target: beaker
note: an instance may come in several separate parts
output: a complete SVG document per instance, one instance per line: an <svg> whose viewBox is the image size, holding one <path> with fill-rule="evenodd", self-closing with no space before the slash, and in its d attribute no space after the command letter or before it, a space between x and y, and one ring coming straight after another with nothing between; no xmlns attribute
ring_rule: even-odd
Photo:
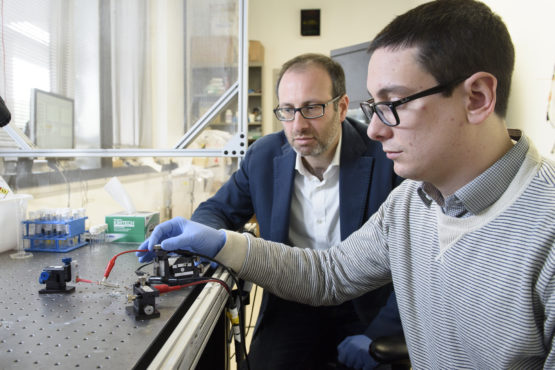
<svg viewBox="0 0 555 370"><path fill-rule="evenodd" d="M30 240L24 238L24 233L26 229L26 225L24 226L23 222L22 222L26 214L27 204L27 199L23 197L19 197L16 201L17 202L16 211L16 223L17 241L17 245L16 252L9 255L13 259L23 259L33 257L32 253L25 251L25 242Z"/></svg>

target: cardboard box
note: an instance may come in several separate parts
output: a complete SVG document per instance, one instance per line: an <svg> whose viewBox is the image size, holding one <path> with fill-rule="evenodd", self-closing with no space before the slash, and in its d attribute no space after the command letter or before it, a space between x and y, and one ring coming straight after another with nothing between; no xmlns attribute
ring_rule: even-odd
<svg viewBox="0 0 555 370"><path fill-rule="evenodd" d="M158 225L160 221L160 216L159 212L137 212L133 214L127 214L121 213L105 216L105 221L108 226L108 230L107 231L109 240L115 242L142 242L149 237L156 225Z"/></svg>
<svg viewBox="0 0 555 370"><path fill-rule="evenodd" d="M249 62L252 63L263 63L264 61L264 48L260 41L253 40L249 40L249 49L248 53L249 57Z"/></svg>

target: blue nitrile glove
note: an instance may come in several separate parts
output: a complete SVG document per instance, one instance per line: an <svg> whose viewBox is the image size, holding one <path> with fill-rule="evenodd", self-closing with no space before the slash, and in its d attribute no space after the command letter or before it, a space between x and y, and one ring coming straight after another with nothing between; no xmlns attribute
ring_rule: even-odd
<svg viewBox="0 0 555 370"><path fill-rule="evenodd" d="M157 244L161 244L162 248L167 251L171 251L179 249L201 254L213 258L221 249L226 241L226 235L224 230L217 230L193 221L187 220L182 217L177 217L164 222L156 226L150 237L141 244L140 249L148 249L150 252L137 252L136 255L141 263L151 261L154 257L153 247Z"/></svg>
<svg viewBox="0 0 555 370"><path fill-rule="evenodd" d="M136 252L136 257L137 255L139 263L144 263L149 262L153 260L155 256L154 252L147 251L149 252ZM139 247L138 249L141 250L148 250L149 240L150 242L150 237L144 241Z"/></svg>
<svg viewBox="0 0 555 370"><path fill-rule="evenodd" d="M371 356L368 351L372 340L364 334L346 337L337 347L338 353L338 361L351 368L356 369L370 370L375 368L378 364Z"/></svg>

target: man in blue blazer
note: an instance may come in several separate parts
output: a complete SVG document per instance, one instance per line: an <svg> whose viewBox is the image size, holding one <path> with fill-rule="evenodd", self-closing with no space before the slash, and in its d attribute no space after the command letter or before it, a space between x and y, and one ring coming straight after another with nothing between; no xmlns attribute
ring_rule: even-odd
<svg viewBox="0 0 555 370"><path fill-rule="evenodd" d="M349 100L345 92L345 80L342 67L327 56L316 54L304 54L285 63L280 73L276 90L280 103L274 112L283 124L284 130L261 137L249 148L239 168L214 196L199 205L190 219L220 229L239 230L254 214L259 225L260 235L264 239L292 244L309 245L313 248L327 248L346 238L361 226L378 208L401 179L394 174L392 162L386 158L380 143L371 141L366 134L367 125L346 117ZM360 342L361 335L386 302L392 290L391 284L356 299L335 307L312 307L284 300L269 294L264 295L249 355L251 369L321 369L337 359L336 347L348 336L341 347L348 358L352 347L362 343L368 362L367 345L371 340ZM400 322L391 325L391 332L400 332ZM346 360L347 365L354 366L353 360Z"/></svg>

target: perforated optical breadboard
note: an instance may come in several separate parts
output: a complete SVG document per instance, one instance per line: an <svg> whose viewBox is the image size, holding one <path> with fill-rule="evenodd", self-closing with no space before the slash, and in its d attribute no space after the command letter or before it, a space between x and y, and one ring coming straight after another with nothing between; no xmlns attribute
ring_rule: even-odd
<svg viewBox="0 0 555 370"><path fill-rule="evenodd" d="M172 329L163 327L194 288L162 295L156 299L161 318L136 322L132 310L132 303L127 303L127 294L132 294L131 286L138 279L134 273L139 264L133 253L123 255L118 258L107 282L119 284L119 289L84 283L66 283L77 288L72 294L38 294L46 286L39 283L39 276L45 267L63 264L61 258L70 257L79 264L79 277L97 281L101 279L109 259L121 251L132 249L137 245L112 245L87 246L65 254L35 253L31 259L13 260L9 256L13 251L0 254L0 270L2 279L0 285L0 369L68 369L72 368L93 369L128 369L134 366L160 333ZM149 265L145 270L152 271Z"/></svg>

